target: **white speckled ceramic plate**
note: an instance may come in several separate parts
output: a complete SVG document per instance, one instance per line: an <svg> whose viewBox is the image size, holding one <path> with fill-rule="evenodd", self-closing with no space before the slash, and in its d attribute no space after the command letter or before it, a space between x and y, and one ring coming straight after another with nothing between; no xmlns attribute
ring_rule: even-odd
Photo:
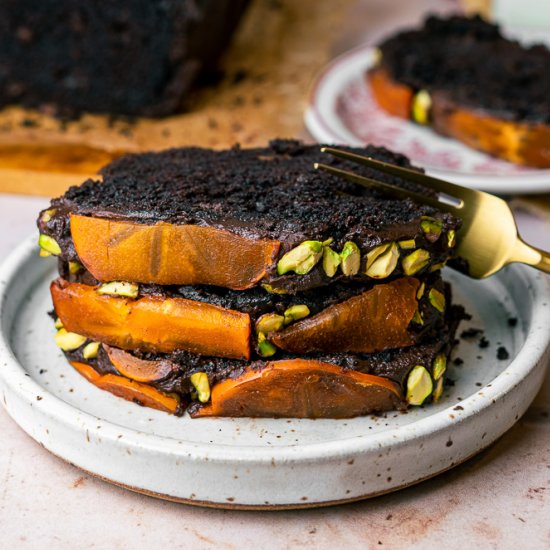
<svg viewBox="0 0 550 550"><path fill-rule="evenodd" d="M514 266L485 282L470 280L449 270L447 277L454 285L456 301L465 305L474 318L464 326L482 328L490 346L480 349L477 340L462 340L454 356L463 359L462 366L451 365L450 376L455 384L446 388L442 402L407 412L343 420L250 419L201 419L179 418L132 404L93 387L69 366L53 342L54 328L46 313L51 307L48 286L55 273L55 262L38 258L34 237L21 245L0 269L0 398L8 413L28 434L53 453L95 475L128 488L165 498L202 505L249 508L287 508L324 505L369 497L410 485L454 466L483 449L513 425L532 401L543 379L550 339L550 297L545 278L536 272ZM509 360L497 360L497 346L504 346L510 354ZM510 317L519 319L514 329L507 323Z"/></svg>
<svg viewBox="0 0 550 550"><path fill-rule="evenodd" d="M312 136L320 142L359 146L369 143L382 145L405 154L414 162L424 167L429 174L463 185L499 193L541 193L550 191L550 171L518 166L489 156L470 148L455 140L442 137L429 129L390 115L379 107L373 97L364 75L374 62L375 58L372 46L364 46L345 53L331 62L318 76L312 88L309 105L305 114L305 123ZM528 43L539 41L550 45L550 32L530 29L515 28L507 30L510 35Z"/></svg>

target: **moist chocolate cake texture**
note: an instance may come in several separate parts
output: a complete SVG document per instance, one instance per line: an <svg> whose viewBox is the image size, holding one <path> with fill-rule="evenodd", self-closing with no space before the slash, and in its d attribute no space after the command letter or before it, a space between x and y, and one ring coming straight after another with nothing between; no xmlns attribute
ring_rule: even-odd
<svg viewBox="0 0 550 550"><path fill-rule="evenodd" d="M52 202L39 219L39 232L53 239L61 249L60 259L81 263L97 280L104 280L111 268L99 269L98 253L106 261L106 252L91 252L94 261L83 257L91 241L80 245L80 257L75 248L74 216L110 222L94 229L99 240L119 222L121 235L129 242L128 236L143 228L168 224L172 226L210 228L228 232L242 238L243 246L262 241L270 244L269 257L248 277L221 280L197 259L193 273L172 273L176 268L168 254L164 257L158 250L169 245L160 242L167 237L155 233L140 250L122 250L120 264L128 254L143 254L143 265L129 272L131 280L142 283L183 284L215 284L240 290L259 284L267 284L274 290L295 293L350 278L340 269L329 276L319 260L308 270L281 269L283 256L304 242L311 243L315 256L315 248L327 243L331 251L342 251L348 242L353 244L361 255L361 265L354 275L354 281L373 282L367 273L368 254L382 245L392 247L390 253L403 259L421 249L423 273L445 263L454 255L455 235L461 222L451 215L411 201L395 201L376 192L314 170L313 162L328 162L343 168L357 168L346 162L329 158L321 153L318 146L307 146L297 141L277 140L266 148L217 151L196 148L176 149L160 153L128 155L102 169L102 181L89 180ZM369 146L350 150L402 166L411 166L406 158L382 148ZM367 176L427 194L432 191L415 184L362 167L357 170ZM402 262L396 262L387 277L395 277L412 274ZM111 236L103 248L110 246L109 257L112 264L120 237ZM210 258L231 253L227 245L215 251L208 233ZM416 249L406 253L407 244Z"/></svg>
<svg viewBox="0 0 550 550"><path fill-rule="evenodd" d="M457 103L485 110L505 119L545 123L550 123L550 52L543 44L537 44L526 47L516 41L505 38L498 26L485 21L478 16L473 17L455 16L448 18L430 16L421 29L400 32L379 45L382 55L382 64L394 80L410 87L415 91L426 90L432 93L444 93Z"/></svg>
<svg viewBox="0 0 550 550"><path fill-rule="evenodd" d="M13 104L53 111L60 115L72 117L86 111L113 114L159 116L175 112L197 77L214 68L218 57L225 47L249 0L127 0L120 2L104 0L6 0L0 4L0 107Z"/></svg>
<svg viewBox="0 0 550 550"><path fill-rule="evenodd" d="M395 200L313 169L313 162L332 162L346 168L347 163L322 156L320 148L289 140L275 140L267 148L219 151L191 148L123 157L102 169L102 181L88 181L55 200L39 216L41 255L57 255L60 278L51 284L57 331L56 341L74 367L92 383L129 400L179 415L188 408L192 416L250 416L345 417L420 404L441 398L448 356L463 309L452 304L450 286L442 281L439 270L453 257L459 220L450 214L406 200ZM353 151L400 165L411 166L405 157L370 145ZM364 168L365 175L430 195L431 190ZM266 257L250 275L258 250ZM192 265L192 280L186 280L188 265ZM121 242L125 248L117 261L116 254ZM219 274L212 284L211 272ZM219 240L221 253L214 254ZM188 239L185 249L178 242ZM162 271L162 281L154 279Z"/></svg>

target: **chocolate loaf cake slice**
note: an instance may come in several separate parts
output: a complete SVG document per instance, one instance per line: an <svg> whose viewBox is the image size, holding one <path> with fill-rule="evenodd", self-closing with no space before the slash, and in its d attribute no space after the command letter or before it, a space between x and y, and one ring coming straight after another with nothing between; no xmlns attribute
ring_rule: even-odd
<svg viewBox="0 0 550 550"><path fill-rule="evenodd" d="M390 348L411 346L436 333L443 326L443 314L446 305L445 288L437 271L422 280L406 277L373 286L341 284L308 291L296 296L269 294L260 288L239 292L224 289L189 287L132 287L127 283L109 283L95 287L58 279L52 282L50 289L56 314L66 330L122 349L167 352L182 350L202 355L244 359L281 355L282 351L302 354L316 352L356 352L369 353Z"/></svg>
<svg viewBox="0 0 550 550"><path fill-rule="evenodd" d="M438 401L442 394L447 362L457 325L464 313L460 307L451 307L447 312L445 325L433 339L411 347L370 354L314 354L303 356L288 354L275 360L257 360L252 362L199 356L180 351L169 354L129 352L85 340L79 348L64 352L72 366L86 378L100 388L131 401L177 415L183 414L187 408L193 417L228 416L323 418L344 418L423 404L428 399ZM94 353L89 352L90 346L94 346Z"/></svg>
<svg viewBox="0 0 550 550"><path fill-rule="evenodd" d="M13 104L34 108L45 108L64 116L75 116L85 111L115 114L157 116L173 113L181 106L182 100L198 76L213 69L249 0L165 0L161 1L131 0L116 2L104 0L8 0L0 3L0 107Z"/></svg>
<svg viewBox="0 0 550 550"><path fill-rule="evenodd" d="M541 167L550 167L550 52L543 44L526 47L515 41L505 38L498 27L477 17L453 16L447 19L431 16L421 29L402 31L379 44L380 58L376 66L368 72L368 79L375 98L380 105L391 114L432 126L435 131L462 141L472 147L513 162Z"/></svg>
<svg viewBox="0 0 550 550"><path fill-rule="evenodd" d="M426 194L434 193L418 185L323 155L319 146L280 140L266 148L217 151L195 148L175 149L164 152L126 156L103 168L101 182L89 180L79 187L73 187L62 197L53 200L50 207L41 213L38 223L44 252L56 254L75 271L85 269L94 281L105 282L116 280L165 285L212 285L239 290L261 285L270 292L295 293L340 281L370 283L405 276L417 276L439 268L454 255L455 235L461 221L451 215L408 200L397 201L314 169L313 162L327 162ZM349 150L404 166L411 166L406 158L382 148L368 147Z"/></svg>

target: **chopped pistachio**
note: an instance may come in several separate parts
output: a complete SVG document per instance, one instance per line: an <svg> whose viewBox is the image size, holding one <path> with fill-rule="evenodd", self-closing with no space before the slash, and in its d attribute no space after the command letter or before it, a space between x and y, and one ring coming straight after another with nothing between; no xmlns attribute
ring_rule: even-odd
<svg viewBox="0 0 550 550"><path fill-rule="evenodd" d="M429 262L430 257L429 252L423 249L417 249L410 254L403 258L402 263L403 270L406 276L411 276L415 274L425 267Z"/></svg>
<svg viewBox="0 0 550 550"><path fill-rule="evenodd" d="M331 237L322 242L322 245L325 247L330 245L335 240Z"/></svg>
<svg viewBox="0 0 550 550"><path fill-rule="evenodd" d="M440 270L444 268L446 264L446 261L442 261L444 262L437 263L432 265L429 270L430 273L433 272Z"/></svg>
<svg viewBox="0 0 550 550"><path fill-rule="evenodd" d="M281 295L284 295L288 293L285 289L275 288L272 285L268 284L263 284L260 286L269 293Z"/></svg>
<svg viewBox="0 0 550 550"><path fill-rule="evenodd" d="M61 249L59 245L56 240L49 236L44 234L40 234L39 238L38 243L41 249L53 255L57 256L61 254Z"/></svg>
<svg viewBox="0 0 550 550"><path fill-rule="evenodd" d="M75 333L69 332L66 329L62 328L58 330L55 336L55 341L58 347L65 351L71 351L76 349L83 345L87 341L86 337Z"/></svg>
<svg viewBox="0 0 550 550"><path fill-rule="evenodd" d="M426 283L422 282L417 292L417 299L419 300L423 297L425 290L425 284Z"/></svg>
<svg viewBox="0 0 550 550"><path fill-rule="evenodd" d="M388 251L389 247L390 247L391 243L385 243L374 248L369 251L366 255L367 260L366 261L366 269L370 268L371 266L378 257Z"/></svg>
<svg viewBox="0 0 550 550"><path fill-rule="evenodd" d="M90 342L84 347L82 352L84 359L93 359L97 357L100 344L99 342Z"/></svg>
<svg viewBox="0 0 550 550"><path fill-rule="evenodd" d="M456 242L456 233L454 229L452 229L448 231L447 235L447 239L448 247L451 248L455 246Z"/></svg>
<svg viewBox="0 0 550 550"><path fill-rule="evenodd" d="M443 384L444 380L445 379L441 378L437 380L435 389L433 391L433 400L436 402L440 399L443 392Z"/></svg>
<svg viewBox="0 0 550 550"><path fill-rule="evenodd" d="M69 267L69 272L72 274L76 274L81 271L83 267L81 263L77 261L69 261L68 265Z"/></svg>
<svg viewBox="0 0 550 550"><path fill-rule="evenodd" d="M52 217L56 212L56 209L54 208L46 210L42 213L41 219L42 222L46 223L50 221Z"/></svg>
<svg viewBox="0 0 550 550"><path fill-rule="evenodd" d="M400 248L406 250L413 249L417 246L416 245L415 239L410 239L406 240L402 240L398 242Z"/></svg>
<svg viewBox="0 0 550 550"><path fill-rule="evenodd" d="M323 252L323 257L322 264L324 271L328 277L333 277L335 274L342 260L339 254L333 250L329 246L325 246Z"/></svg>
<svg viewBox="0 0 550 550"><path fill-rule="evenodd" d="M432 392L433 388L433 384L431 376L425 367L421 365L416 365L410 372L407 379L407 389L406 398L409 404L420 406Z"/></svg>
<svg viewBox="0 0 550 550"><path fill-rule="evenodd" d="M347 241L344 246L340 254L341 262L341 268L343 273L347 276L351 276L355 275L359 272L360 266L360 262L361 256L359 247L355 243L351 241Z"/></svg>
<svg viewBox="0 0 550 550"><path fill-rule="evenodd" d="M39 256L42 257L49 257L53 255L51 253L44 250L45 249L40 249L39 252Z"/></svg>
<svg viewBox="0 0 550 550"><path fill-rule="evenodd" d="M63 324L59 317L57 317L55 321L54 325L56 329L59 329L63 328Z"/></svg>
<svg viewBox="0 0 550 550"><path fill-rule="evenodd" d="M282 329L284 325L285 320L284 316L273 313L268 313L260 316L256 322L256 329L258 333L268 334L272 332L276 332Z"/></svg>
<svg viewBox="0 0 550 550"><path fill-rule="evenodd" d="M430 302L435 309L442 313L445 311L446 304L445 303L445 298L443 294L436 289L432 288L429 292L428 297Z"/></svg>
<svg viewBox="0 0 550 550"><path fill-rule="evenodd" d="M382 60L383 56L382 49L376 47L372 49L372 60L373 66L376 66L380 64Z"/></svg>
<svg viewBox="0 0 550 550"><path fill-rule="evenodd" d="M421 220L420 225L422 230L425 234L427 240L431 242L437 241L441 234L443 226L439 220L427 216L423 216Z"/></svg>
<svg viewBox="0 0 550 550"><path fill-rule="evenodd" d="M380 279L388 277L395 269L397 265L399 257L399 249L397 243L393 242L386 245L386 249L379 254L376 248L367 254L367 266L366 273L370 278ZM369 254L371 255L369 259Z"/></svg>
<svg viewBox="0 0 550 550"><path fill-rule="evenodd" d="M115 295L127 297L132 298L137 298L139 291L139 285L134 283L127 282L121 281L115 281L103 284L97 289L97 293L104 295Z"/></svg>
<svg viewBox="0 0 550 550"><path fill-rule="evenodd" d="M277 271L279 275L283 275L290 271L294 272L301 275L307 274L318 262L321 258L323 253L323 243L318 241L305 241L282 256L277 265Z"/></svg>
<svg viewBox="0 0 550 550"><path fill-rule="evenodd" d="M445 354L440 353L436 355L433 365L433 370L432 368L433 376L434 380L438 380L442 377L446 370L447 360Z"/></svg>
<svg viewBox="0 0 550 550"><path fill-rule="evenodd" d="M307 305L294 305L285 310L284 315L284 324L286 325L304 318L310 314L310 311Z"/></svg>
<svg viewBox="0 0 550 550"><path fill-rule="evenodd" d="M424 324L424 321L420 312L418 311L420 310L416 310L415 313L410 321L421 326L425 325Z"/></svg>
<svg viewBox="0 0 550 550"><path fill-rule="evenodd" d="M258 337L258 346L259 354L263 357L271 357L276 353L277 349L272 343L267 340L265 334L259 332Z"/></svg>
<svg viewBox="0 0 550 550"><path fill-rule="evenodd" d="M419 90L415 95L412 102L412 107L411 112L413 120L418 123L424 125L428 124L432 102L430 94L425 90Z"/></svg>
<svg viewBox="0 0 550 550"><path fill-rule="evenodd" d="M204 372L196 372L191 375L190 378L191 383L194 387L197 393L198 400L202 403L205 403L209 401L211 393L210 386L207 374Z"/></svg>

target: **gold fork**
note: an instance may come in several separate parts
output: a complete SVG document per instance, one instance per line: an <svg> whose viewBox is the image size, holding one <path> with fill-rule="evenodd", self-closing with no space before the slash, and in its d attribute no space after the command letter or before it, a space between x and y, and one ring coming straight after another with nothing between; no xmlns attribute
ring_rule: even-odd
<svg viewBox="0 0 550 550"><path fill-rule="evenodd" d="M492 275L508 264L517 262L532 266L546 273L550 273L550 253L541 250L525 243L519 235L513 214L507 203L503 200L491 194L463 187L408 169L345 151L324 146L321 151L343 159L367 166L382 172L394 175L406 180L415 182L437 191L437 198L427 197L390 184L384 183L331 166L315 162L314 167L342 177L364 186L374 188L398 198L408 198L449 212L462 219L462 226L457 235L457 255L468 262L469 275L475 278L484 278Z"/></svg>

